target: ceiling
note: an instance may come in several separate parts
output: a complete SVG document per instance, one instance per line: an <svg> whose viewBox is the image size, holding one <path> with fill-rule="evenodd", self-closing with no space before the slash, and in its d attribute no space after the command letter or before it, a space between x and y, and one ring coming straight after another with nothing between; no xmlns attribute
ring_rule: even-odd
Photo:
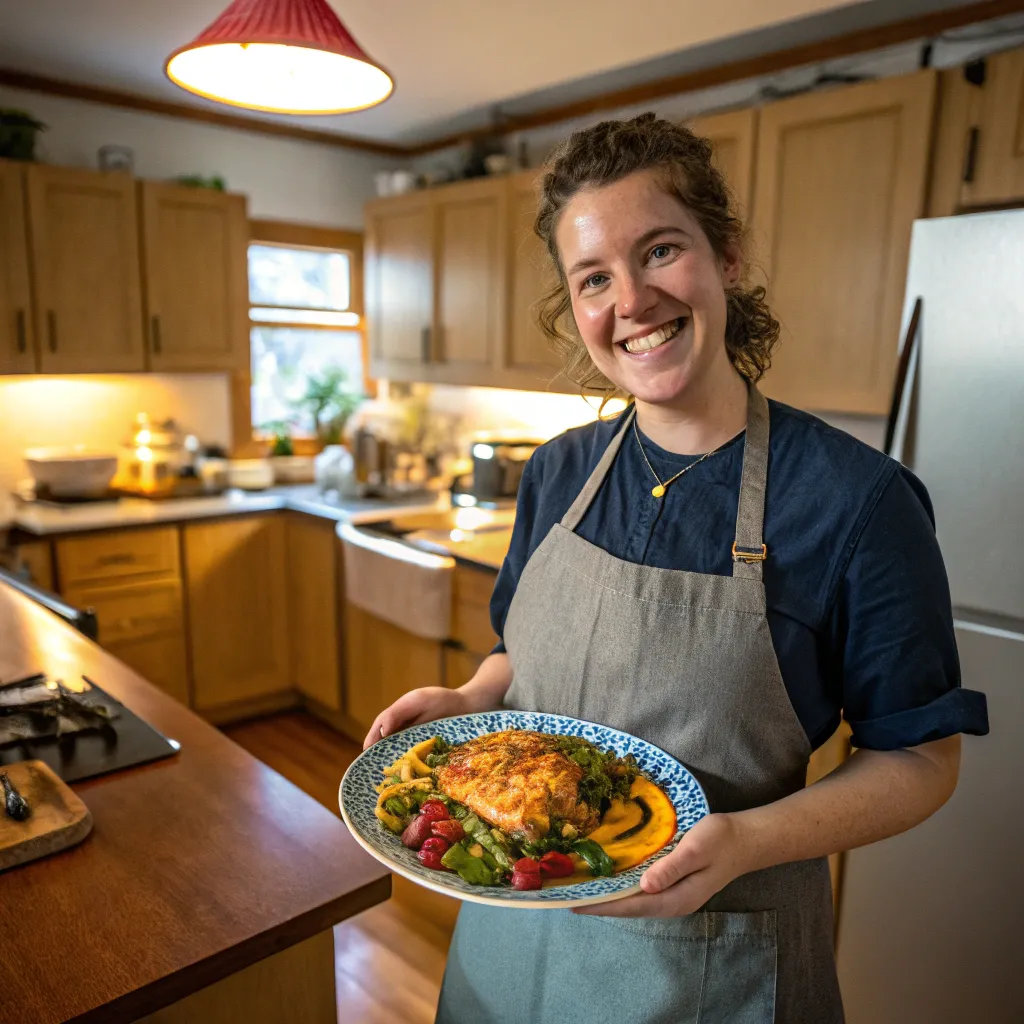
<svg viewBox="0 0 1024 1024"><path fill-rule="evenodd" d="M487 124L497 106L518 112L688 71L965 4L966 0L664 0L520 0L513 4L462 0L328 0L365 50L394 74L397 85L393 96L378 108L352 114L324 117L252 116L350 136L408 144ZM0 0L0 67L164 100L244 114L192 96L170 83L163 74L163 61L172 50L194 37L228 5L225 0Z"/></svg>

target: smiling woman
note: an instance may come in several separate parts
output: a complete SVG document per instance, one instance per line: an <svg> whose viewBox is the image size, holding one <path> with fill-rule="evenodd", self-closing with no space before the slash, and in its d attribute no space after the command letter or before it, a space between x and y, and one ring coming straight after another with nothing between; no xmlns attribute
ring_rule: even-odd
<svg viewBox="0 0 1024 1024"><path fill-rule="evenodd" d="M746 379L755 384L768 368L780 326L767 307L764 287L744 287L745 270L749 264L747 235L733 208L733 200L723 175L712 163L710 142L648 113L632 122L605 122L561 149L553 158L542 182L536 228L558 271L558 280L539 305L539 324L563 354L566 375L581 385L613 394L634 377L613 385L612 361L616 359L624 370L630 362L622 356L646 353L696 326L713 337L724 332L728 359ZM615 281L634 280L630 267L609 265L611 252L629 252L632 264L649 272L649 282L626 303L648 303L642 313L653 313L653 297L660 283L684 273L690 280L689 291L707 297L719 290L697 275L711 273L724 277L724 309L713 305L696 316L681 297L663 323L637 328L629 338L613 331L613 342L624 351L601 346L598 336L612 303ZM592 201L598 188L603 194L596 210ZM630 169L648 168L647 173L630 175Z"/></svg>
<svg viewBox="0 0 1024 1024"><path fill-rule="evenodd" d="M544 306L543 326L561 341L577 380L633 396L625 412L565 433L534 451L521 479L512 541L491 601L492 624L501 641L463 688L412 690L377 718L368 743L409 723L497 708L571 716L629 732L671 754L700 780L712 811L642 875L640 893L571 913L555 909L541 925L528 914L477 905L463 907L452 941L438 1015L440 1024L479 1018L509 1024L585 1019L650 1024L697 1020L746 1024L842 1024L843 1013L833 952L833 913L827 856L910 829L946 802L957 781L960 734L988 731L984 696L961 689L948 587L925 490L900 464L800 410L767 399L757 390L779 332L761 289L743 286L743 232L708 145L683 127L647 116L582 129L557 150L543 177L537 225L561 278ZM805 788L809 757L846 717L857 751L831 774ZM514 949L515 970L493 952Z"/></svg>

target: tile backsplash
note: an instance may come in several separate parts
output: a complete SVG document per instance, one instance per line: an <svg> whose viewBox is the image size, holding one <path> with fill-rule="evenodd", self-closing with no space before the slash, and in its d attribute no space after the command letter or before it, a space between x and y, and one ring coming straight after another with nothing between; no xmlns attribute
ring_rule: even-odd
<svg viewBox="0 0 1024 1024"><path fill-rule="evenodd" d="M0 492L8 491L28 476L21 453L29 447L79 444L116 452L129 435L136 413L147 412L155 419L174 418L186 433L194 433L206 444L230 445L230 407L228 378L223 374L172 375L142 374L130 375L55 377L0 377Z"/></svg>

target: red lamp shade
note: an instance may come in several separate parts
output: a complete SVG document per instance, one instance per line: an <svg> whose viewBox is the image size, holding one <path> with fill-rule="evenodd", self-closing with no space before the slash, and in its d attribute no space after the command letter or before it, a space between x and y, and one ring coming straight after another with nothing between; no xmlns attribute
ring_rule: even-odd
<svg viewBox="0 0 1024 1024"><path fill-rule="evenodd" d="M270 112L320 114L351 112L378 104L388 97L395 86L390 75L363 51L325 0L234 0L222 14L192 42L170 54L164 69L171 81L190 92L222 103Z"/></svg>

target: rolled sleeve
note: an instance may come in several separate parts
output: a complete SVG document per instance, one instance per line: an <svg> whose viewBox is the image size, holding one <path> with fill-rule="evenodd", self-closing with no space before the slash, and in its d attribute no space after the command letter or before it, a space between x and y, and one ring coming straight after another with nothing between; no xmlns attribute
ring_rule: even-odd
<svg viewBox="0 0 1024 1024"><path fill-rule="evenodd" d="M962 689L948 582L935 534L930 502L923 484L902 468L887 483L857 542L844 575L833 613L834 665L841 672L843 712L852 729L852 742L858 747L887 750L909 747L958 733L985 734L989 728L984 694Z"/></svg>

